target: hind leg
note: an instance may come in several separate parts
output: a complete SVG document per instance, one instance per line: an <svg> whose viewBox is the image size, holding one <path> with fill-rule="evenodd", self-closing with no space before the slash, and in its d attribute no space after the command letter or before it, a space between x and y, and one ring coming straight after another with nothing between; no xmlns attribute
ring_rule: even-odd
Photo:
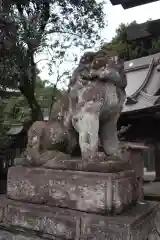
<svg viewBox="0 0 160 240"><path fill-rule="evenodd" d="M110 116L109 117L106 121L101 124L100 129L100 140L104 150L107 156L108 155L119 155L119 142L117 134L117 121L119 117L119 114L115 114Z"/></svg>
<svg viewBox="0 0 160 240"><path fill-rule="evenodd" d="M125 92L122 90L111 85L108 85L107 93L106 98L107 99L106 103L103 107L100 114L100 140L103 148L107 156L108 155L116 155L120 156L119 142L118 138L117 127L117 122L119 118L125 98Z"/></svg>
<svg viewBox="0 0 160 240"><path fill-rule="evenodd" d="M37 121L33 123L28 132L28 141L26 150L22 153L22 156L25 156L24 163L24 164L29 165L35 165L39 162L40 154L41 150L43 149L42 140L44 135L44 131L46 127L46 123L43 121Z"/></svg>

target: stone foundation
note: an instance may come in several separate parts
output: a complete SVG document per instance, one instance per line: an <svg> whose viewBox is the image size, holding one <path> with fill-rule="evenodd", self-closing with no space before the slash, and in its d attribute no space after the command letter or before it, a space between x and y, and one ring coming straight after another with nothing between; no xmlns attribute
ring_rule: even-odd
<svg viewBox="0 0 160 240"><path fill-rule="evenodd" d="M0 197L0 239L11 240L29 240L36 239L34 240L47 239L54 239L58 240L63 239L67 240L71 239L80 240L84 239L89 240L94 239L101 240L105 239L114 240L138 240L145 239L145 237L150 235L156 228L156 218L159 207L157 203L149 202L138 204L129 211L117 216L105 216L66 209L54 207L50 207L39 205L22 203L17 201L10 200L5 197Z"/></svg>
<svg viewBox="0 0 160 240"><path fill-rule="evenodd" d="M8 197L14 200L23 201L30 203L43 204L50 206L58 206L81 211L103 213L120 213L129 208L137 201L139 193L139 186L134 171L130 170L126 170L122 172L112 173L99 173L67 171L39 168L13 167L9 169L8 176L8 184L7 193Z"/></svg>

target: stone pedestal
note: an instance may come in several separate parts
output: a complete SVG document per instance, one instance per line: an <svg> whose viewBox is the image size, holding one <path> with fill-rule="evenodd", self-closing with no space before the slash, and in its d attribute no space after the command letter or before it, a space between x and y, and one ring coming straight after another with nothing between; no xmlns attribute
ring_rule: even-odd
<svg viewBox="0 0 160 240"><path fill-rule="evenodd" d="M65 207L71 209L89 212L93 212L109 214L114 213L120 213L129 208L138 201L139 187L136 178L135 172L131 170L126 170L121 172L111 173L102 173L75 171L66 171L50 169L38 168L14 167L9 169L8 176L8 185L7 194L10 199L39 204L45 204L49 206L54 206Z"/></svg>
<svg viewBox="0 0 160 240"><path fill-rule="evenodd" d="M157 228L156 224L159 220L158 214L160 206L156 203L138 201L139 193L140 188L136 173L131 169L131 165L123 161L119 162L111 161L94 164L83 165L79 160L64 160L62 161L52 161L47 165L42 168L35 168L20 166L10 167L8 174L7 196L0 196L0 240L43 240L47 239L64 240L143 240L147 238L150 240L157 237L155 231Z"/></svg>

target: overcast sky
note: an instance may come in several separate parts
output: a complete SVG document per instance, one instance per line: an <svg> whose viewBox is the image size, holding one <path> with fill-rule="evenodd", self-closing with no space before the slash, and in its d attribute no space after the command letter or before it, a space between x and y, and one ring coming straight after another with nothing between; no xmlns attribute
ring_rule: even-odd
<svg viewBox="0 0 160 240"><path fill-rule="evenodd" d="M144 22L150 18L155 19L159 19L160 17L160 1L155 2L151 3L125 10L119 5L115 6L112 6L112 5L109 0L108 0L106 5L105 6L105 10L107 17L108 22L108 26L104 31L104 35L107 35L108 40L111 40L115 33L116 28L118 27L120 23L129 23L135 20L139 23L140 23Z"/></svg>
<svg viewBox="0 0 160 240"><path fill-rule="evenodd" d="M104 10L106 14L106 18L108 23L108 26L104 29L103 33L103 37L110 41L114 35L116 30L120 23L129 23L135 20L139 23L146 22L149 18L156 19L160 18L160 1L159 1L152 3L143 5L139 7L132 8L127 10L125 10L120 6L112 6L112 5L109 0L107 0L107 4L105 5ZM50 76L49 77L46 63L42 61L38 66L41 69L43 69L40 74L41 79L48 79L52 81L52 80L55 76ZM42 57L40 56L39 56L38 60Z"/></svg>

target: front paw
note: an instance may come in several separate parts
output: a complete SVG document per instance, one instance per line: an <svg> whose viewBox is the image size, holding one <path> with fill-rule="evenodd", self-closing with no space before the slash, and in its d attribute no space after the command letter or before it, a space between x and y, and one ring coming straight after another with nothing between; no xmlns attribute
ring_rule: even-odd
<svg viewBox="0 0 160 240"><path fill-rule="evenodd" d="M87 164L93 163L102 162L106 161L106 154L103 152L99 152L92 154L91 152L89 156L85 156L82 158L84 162L89 163Z"/></svg>

